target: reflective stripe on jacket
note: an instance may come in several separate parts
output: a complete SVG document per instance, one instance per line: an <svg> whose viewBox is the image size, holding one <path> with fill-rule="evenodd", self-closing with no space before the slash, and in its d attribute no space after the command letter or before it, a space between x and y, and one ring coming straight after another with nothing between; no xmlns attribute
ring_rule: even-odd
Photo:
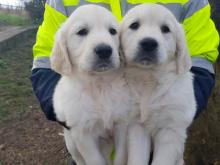
<svg viewBox="0 0 220 165"><path fill-rule="evenodd" d="M50 64L49 59L51 52L54 40L55 33L56 33L60 26L76 8L80 5L93 3L94 4L100 5L112 11L116 18L120 21L127 11L134 6L143 3L157 3L162 5L169 9L175 16L179 22L183 25L189 50L192 57L193 66L204 68L214 74L214 71L212 65L216 60L218 55L218 51L217 49L219 42L219 36L217 31L213 22L210 18L210 6L207 0L48 0L45 6L44 20L41 26L39 27L37 35L36 42L33 48L34 59L33 64L33 68L50 68Z"/></svg>

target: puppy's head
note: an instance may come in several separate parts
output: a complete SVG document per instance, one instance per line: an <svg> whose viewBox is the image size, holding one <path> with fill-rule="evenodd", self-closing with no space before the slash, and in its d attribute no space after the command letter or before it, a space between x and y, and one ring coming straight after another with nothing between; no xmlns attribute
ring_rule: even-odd
<svg viewBox="0 0 220 165"><path fill-rule="evenodd" d="M186 47L186 43L184 37L184 33L181 26L177 21L170 11L160 5L152 4L142 4L144 5L139 5L130 10L123 19L120 31L120 35L121 43L126 62L131 65L136 65L145 68L151 68L161 64L164 64L171 60L176 60L177 73L182 73L189 70L191 66L191 61Z"/></svg>
<svg viewBox="0 0 220 165"><path fill-rule="evenodd" d="M85 5L76 9L72 14L57 32L53 49L51 59L51 63L52 69L61 74L65 75L69 75L73 73L73 71L96 72L100 72L109 71L118 68L120 64L119 56L118 52L119 48L118 23L112 14L106 9L102 7L94 5Z"/></svg>

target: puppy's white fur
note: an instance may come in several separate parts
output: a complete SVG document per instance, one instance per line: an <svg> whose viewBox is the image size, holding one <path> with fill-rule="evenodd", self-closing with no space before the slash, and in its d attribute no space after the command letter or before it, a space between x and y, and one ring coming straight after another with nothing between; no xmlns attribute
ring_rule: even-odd
<svg viewBox="0 0 220 165"><path fill-rule="evenodd" d="M191 66L190 58L188 53L183 31L181 26L176 20L172 13L162 6L154 4L143 4L135 7L127 13L122 22L121 29L121 36L120 36L122 47L127 65L126 72L126 76L133 95L140 111L140 120L134 125L130 127L128 137L131 140L128 142L129 160L135 160L131 165L144 165L149 160L150 150L150 142L152 137L152 147L154 152L152 165L183 165L183 157L184 145L186 137L186 130L192 121L196 110L196 106L193 89L193 77L189 70ZM145 38L150 38L156 41L158 46L151 54L148 58L143 58L143 60L136 60L141 51L140 41ZM166 25L165 32L162 32L162 26ZM148 52L142 51L143 55L147 55ZM142 155L136 153L148 153L144 155ZM144 149L141 144L146 144ZM154 58L154 62L148 59ZM134 23L139 23L138 27Z"/></svg>
<svg viewBox="0 0 220 165"><path fill-rule="evenodd" d="M131 102L129 99L129 93L127 89L127 85L124 80L122 71L117 69L120 67L119 52L119 38L118 34L112 35L109 30L113 27L118 32L118 23L111 13L103 7L92 5L86 5L77 8L74 12L62 26L57 33L51 59L51 65L54 70L62 75L62 76L56 87L54 95L54 106L56 115L58 120L66 123L70 130L65 129L64 132L66 145L73 158L77 163L77 165L101 165L110 164L109 157L112 150L112 141L113 135L116 151L116 156L114 162L115 165L122 165L126 163L125 147L126 131L126 124L127 116L131 108ZM98 60L94 50L98 44L104 44L109 45L112 49L112 55L109 61L111 64L111 68L101 67L98 72L95 68ZM85 28L87 32L85 33Z"/></svg>

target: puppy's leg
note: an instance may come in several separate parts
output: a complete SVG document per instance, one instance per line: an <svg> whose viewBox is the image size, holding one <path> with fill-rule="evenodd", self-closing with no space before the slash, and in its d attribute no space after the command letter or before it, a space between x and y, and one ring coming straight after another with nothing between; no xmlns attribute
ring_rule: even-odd
<svg viewBox="0 0 220 165"><path fill-rule="evenodd" d="M128 165L144 165L148 164L150 155L150 151L151 143L150 137L144 128L139 124L134 124L130 126L129 125L128 132Z"/></svg>
<svg viewBox="0 0 220 165"><path fill-rule="evenodd" d="M85 161L83 159L81 155L78 151L74 142L74 140L71 135L70 131L69 131L65 129L64 130L64 135L65 141L67 148L68 151L71 155L73 159L77 164L78 165L85 165Z"/></svg>
<svg viewBox="0 0 220 165"><path fill-rule="evenodd" d="M127 159L127 149L126 145L127 141L126 137L127 135L127 124L115 124L114 128L113 132L114 130L114 138L115 148L115 152L114 165L126 165Z"/></svg>
<svg viewBox="0 0 220 165"><path fill-rule="evenodd" d="M183 165L183 158L184 144L186 136L185 129L181 128L175 128L177 129L171 128L161 128L163 129L159 129L154 137L154 155L152 165L181 165L179 164Z"/></svg>
<svg viewBox="0 0 220 165"><path fill-rule="evenodd" d="M78 151L79 151L86 163L86 165L105 165L107 164L104 158L104 157L101 153L99 147L99 142L98 138L93 136L92 134L88 133L83 133L83 135L79 137L76 143Z"/></svg>

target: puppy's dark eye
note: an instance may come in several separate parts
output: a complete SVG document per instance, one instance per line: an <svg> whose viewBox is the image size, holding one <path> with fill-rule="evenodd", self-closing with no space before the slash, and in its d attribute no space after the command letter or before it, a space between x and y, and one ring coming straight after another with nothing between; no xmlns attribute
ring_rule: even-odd
<svg viewBox="0 0 220 165"><path fill-rule="evenodd" d="M170 28L166 25L162 25L161 28L162 33L169 33L170 32Z"/></svg>
<svg viewBox="0 0 220 165"><path fill-rule="evenodd" d="M137 20L136 22L134 22L128 27L133 30L137 30L140 26L140 24Z"/></svg>
<svg viewBox="0 0 220 165"><path fill-rule="evenodd" d="M116 29L112 28L110 28L109 31L110 34L113 35L117 34L117 33Z"/></svg>
<svg viewBox="0 0 220 165"><path fill-rule="evenodd" d="M86 36L88 33L89 32L88 29L84 28L80 30L79 30L76 34L80 36Z"/></svg>

